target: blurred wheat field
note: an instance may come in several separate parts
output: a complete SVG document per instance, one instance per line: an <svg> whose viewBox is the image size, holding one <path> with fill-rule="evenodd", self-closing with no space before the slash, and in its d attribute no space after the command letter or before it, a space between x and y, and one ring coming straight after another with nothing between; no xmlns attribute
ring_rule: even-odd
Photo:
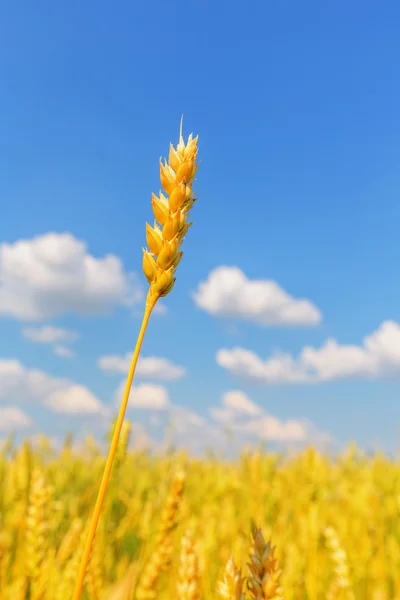
<svg viewBox="0 0 400 600"><path fill-rule="evenodd" d="M91 558L83 596L87 600L147 598L167 599L236 597L222 594L225 569L232 555L245 580L249 577L249 561L252 530L260 527L265 539L271 541L281 573L282 594L258 595L250 589L245 592L245 598L325 599L400 600L400 464L380 454L368 458L352 446L335 459L324 455L311 447L291 457L259 451L242 455L239 460L228 462L212 457L197 460L182 453L153 456L145 452L127 451L129 434L126 430L122 438ZM106 458L89 438L80 452L74 451L69 438L57 454L45 437L34 448L27 442L18 448L6 443L0 455L0 600L70 600L84 540L85 527L89 519Z"/></svg>

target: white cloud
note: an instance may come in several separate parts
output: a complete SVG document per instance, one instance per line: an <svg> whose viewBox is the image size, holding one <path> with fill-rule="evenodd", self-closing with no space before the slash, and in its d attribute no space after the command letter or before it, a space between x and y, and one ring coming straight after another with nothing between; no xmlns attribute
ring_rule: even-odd
<svg viewBox="0 0 400 600"><path fill-rule="evenodd" d="M0 400L20 402L40 403L57 412L73 414L97 413L104 414L105 408L98 399L94 397L88 389L67 379L59 379L37 369L28 369L16 360L0 360Z"/></svg>
<svg viewBox="0 0 400 600"><path fill-rule="evenodd" d="M299 421L293 420L282 422L274 416L264 416L263 418L250 420L245 423L235 425L235 429L244 433L256 436L258 439L284 442L289 441L302 442L309 439L309 435L305 424Z"/></svg>
<svg viewBox="0 0 400 600"><path fill-rule="evenodd" d="M255 403L243 392L239 390L233 390L225 393L222 397L222 407L214 407L209 410L213 419L222 425L227 426L235 434L254 441L263 441L267 440L282 443L291 442L295 443L325 441L329 439L327 435L317 431L313 424L304 419L291 420L283 421L269 414L260 406Z"/></svg>
<svg viewBox="0 0 400 600"><path fill-rule="evenodd" d="M71 358L75 356L74 352L69 348L63 345L59 344L54 346L53 351L57 356L64 358Z"/></svg>
<svg viewBox="0 0 400 600"><path fill-rule="evenodd" d="M20 430L28 428L32 425L32 421L23 411L16 407L5 406L7 407L0 407L0 431L13 431Z"/></svg>
<svg viewBox="0 0 400 600"><path fill-rule="evenodd" d="M24 328L22 331L23 336L31 341L44 344L52 344L56 342L65 342L77 340L78 335L76 332L69 330L48 325L40 327L34 327Z"/></svg>
<svg viewBox="0 0 400 600"><path fill-rule="evenodd" d="M222 407L214 408L211 409L211 413L216 420L222 422L229 423L237 417L248 416L260 416L263 412L262 408L256 404L243 392L239 390L231 390L222 395Z"/></svg>
<svg viewBox="0 0 400 600"><path fill-rule="evenodd" d="M201 308L214 316L229 317L253 322L262 325L317 325L321 320L322 316L320 311L310 300L295 298L282 289L276 282L269 280L249 280L238 267L221 266L210 272L207 281L200 283L194 297L195 303Z"/></svg>
<svg viewBox="0 0 400 600"><path fill-rule="evenodd" d="M268 383L272 384L289 383L297 383L309 381L306 375L296 364L290 355L279 354L265 361L253 352L244 348L238 347L231 349L222 349L217 352L216 359L218 365L224 368L234 375L240 378L259 383Z"/></svg>
<svg viewBox="0 0 400 600"><path fill-rule="evenodd" d="M60 342L74 342L78 337L77 332L48 325L40 327L34 327L24 328L22 331L23 336L31 341L42 344L48 344L52 345L54 354L63 358L71 358L74 356L74 352L68 347Z"/></svg>
<svg viewBox="0 0 400 600"><path fill-rule="evenodd" d="M140 384L136 386L132 386L130 394L128 407L131 408L160 411L168 409L170 405L168 393L166 389L163 386L151 384ZM125 389L125 382L123 381L118 387L114 400L116 406L119 406Z"/></svg>
<svg viewBox="0 0 400 600"><path fill-rule="evenodd" d="M256 404L243 392L239 390L234 390L225 393L222 398L222 403L224 407L235 412L239 414L252 415L254 416L262 413L262 409Z"/></svg>
<svg viewBox="0 0 400 600"><path fill-rule="evenodd" d="M156 357L143 357L138 360L135 376L139 378L154 379L168 381L181 379L185 374L185 369L181 366L176 365L167 359ZM100 357L97 364L100 369L110 373L128 373L133 353L129 352L124 356L112 355Z"/></svg>
<svg viewBox="0 0 400 600"><path fill-rule="evenodd" d="M71 385L64 389L60 389L52 393L44 400L44 404L54 412L66 414L97 414L108 415L109 411L102 404L87 388L81 385Z"/></svg>
<svg viewBox="0 0 400 600"><path fill-rule="evenodd" d="M243 348L223 349L219 350L216 357L217 363L234 375L259 383L269 384L298 383L310 383L330 381L349 378L373 378L400 377L400 325L392 321L387 321L382 323L378 329L370 335L364 338L362 345L340 345L335 339L329 339L318 349L306 345L297 358L289 354L278 353L271 357L264 360L254 353Z"/></svg>
<svg viewBox="0 0 400 600"><path fill-rule="evenodd" d="M172 445L178 448L184 448L193 454L203 454L206 448L232 456L246 447L256 446L262 441L268 441L278 444L295 447L302 443L325 444L330 441L330 436L317 430L312 423L304 419L281 420L269 414L241 390L231 390L222 395L220 405L209 409L210 419L199 414L190 408L171 402L166 389L162 386L150 384L141 384L132 388L128 408L146 410L148 414L142 416L148 425L158 430L157 437L164 432L164 437L160 440L153 436L151 443L154 448L163 452ZM123 393L125 384L123 381L118 388L114 401L114 408L119 406Z"/></svg>
<svg viewBox="0 0 400 600"><path fill-rule="evenodd" d="M111 253L99 259L88 253L86 243L77 239L69 233L49 233L32 239L17 241L11 244L7 243L0 244L0 315L13 317L22 320L39 321L65 313L75 312L82 315L101 314L116 305L129 305L141 299L141 292L135 284L133 276L126 273L120 259Z"/></svg>

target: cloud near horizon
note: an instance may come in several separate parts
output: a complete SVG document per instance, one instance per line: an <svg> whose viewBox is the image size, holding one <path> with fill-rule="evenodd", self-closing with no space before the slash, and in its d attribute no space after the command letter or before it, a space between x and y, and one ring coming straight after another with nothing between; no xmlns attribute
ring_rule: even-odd
<svg viewBox="0 0 400 600"><path fill-rule="evenodd" d="M254 442L269 441L280 443L306 443L310 442L321 443L326 443L330 441L330 437L327 433L318 431L312 423L306 419L292 419L284 421L273 416L260 406L253 402L242 390L232 390L223 394L220 407L210 408L210 414L215 421L229 428L233 433L241 435L245 440Z"/></svg>
<svg viewBox="0 0 400 600"><path fill-rule="evenodd" d="M264 360L255 353L247 349L239 347L228 349L221 349L217 352L216 359L217 364L235 376L256 383L268 385L318 383L353 378L367 379L400 377L400 325L393 321L384 321L372 335L365 336L361 345L341 345L334 339L329 339L318 349L306 345L297 358L287 353L277 353Z"/></svg>
<svg viewBox="0 0 400 600"><path fill-rule="evenodd" d="M0 406L0 432L19 431L27 429L33 425L32 421L22 410L17 407L11 406Z"/></svg>
<svg viewBox="0 0 400 600"><path fill-rule="evenodd" d="M226 439L226 428L236 435L238 444L257 444L261 441L269 441L282 444L291 443L295 444L312 442L319 443L325 443L331 439L327 433L318 431L312 423L305 419L293 419L284 421L272 416L241 390L231 390L222 395L220 405L209 408L210 420L185 407L171 402L169 394L164 386L149 384L140 384L132 387L128 408L152 412L159 416L156 420L150 419L153 424L169 423L180 441L198 447L201 441L205 444L220 446L221 442ZM115 395L115 406L119 405L125 382L121 382Z"/></svg>

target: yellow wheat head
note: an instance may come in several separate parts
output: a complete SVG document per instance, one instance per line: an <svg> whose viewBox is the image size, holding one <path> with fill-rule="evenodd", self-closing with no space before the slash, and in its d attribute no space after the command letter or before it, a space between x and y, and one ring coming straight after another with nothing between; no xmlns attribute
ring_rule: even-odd
<svg viewBox="0 0 400 600"><path fill-rule="evenodd" d="M230 557L225 568L224 579L218 583L217 588L218 593L221 600L244 600L244 595L243 591L244 579L241 574L241 570L237 568L233 557Z"/></svg>
<svg viewBox="0 0 400 600"><path fill-rule="evenodd" d="M166 296L171 290L175 282L175 271L182 257L181 245L188 230L192 223L188 222L189 212L196 199L193 189L193 184L198 166L196 162L198 150L197 145L198 135L195 139L190 134L186 145L184 141L181 128L179 142L176 148L170 145L169 159L163 163L160 159L160 174L161 184L167 196L160 191L159 196L152 194L152 208L156 220L153 227L146 223L146 238L148 249L143 249L143 271L150 285L148 300L154 302L160 297Z"/></svg>
<svg viewBox="0 0 400 600"><path fill-rule="evenodd" d="M261 530L257 529L254 535L253 546L250 557L249 569L250 571L249 584L250 596L255 600L283 600L283 589L280 583L281 570L278 567L277 559L273 556L275 548L272 548L270 542L265 543Z"/></svg>
<svg viewBox="0 0 400 600"><path fill-rule="evenodd" d="M191 531L188 530L182 540L180 560L176 593L177 600L199 600L201 596L200 593L200 578L198 558Z"/></svg>

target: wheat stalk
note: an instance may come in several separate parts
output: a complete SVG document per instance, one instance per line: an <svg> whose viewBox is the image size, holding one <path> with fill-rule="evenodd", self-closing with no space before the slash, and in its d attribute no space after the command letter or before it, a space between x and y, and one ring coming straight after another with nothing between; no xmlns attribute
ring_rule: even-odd
<svg viewBox="0 0 400 600"><path fill-rule="evenodd" d="M185 236L192 223L187 223L188 215L196 199L193 190L193 183L197 168L196 160L198 151L197 144L198 137L190 136L186 145L182 135L182 120L181 122L179 142L176 148L170 145L169 160L163 164L160 160L160 174L161 184L169 199L160 192L159 197L153 194L152 201L153 212L161 227L160 229L155 220L153 229L146 222L146 238L149 250L143 249L143 271L150 285L146 300L145 309L141 327L133 354L123 396L93 513L72 599L76 600L80 599L91 550L107 488L116 452L134 375L144 336L151 314L159 298L166 296L172 289L175 282L175 272L183 254L180 249Z"/></svg>

